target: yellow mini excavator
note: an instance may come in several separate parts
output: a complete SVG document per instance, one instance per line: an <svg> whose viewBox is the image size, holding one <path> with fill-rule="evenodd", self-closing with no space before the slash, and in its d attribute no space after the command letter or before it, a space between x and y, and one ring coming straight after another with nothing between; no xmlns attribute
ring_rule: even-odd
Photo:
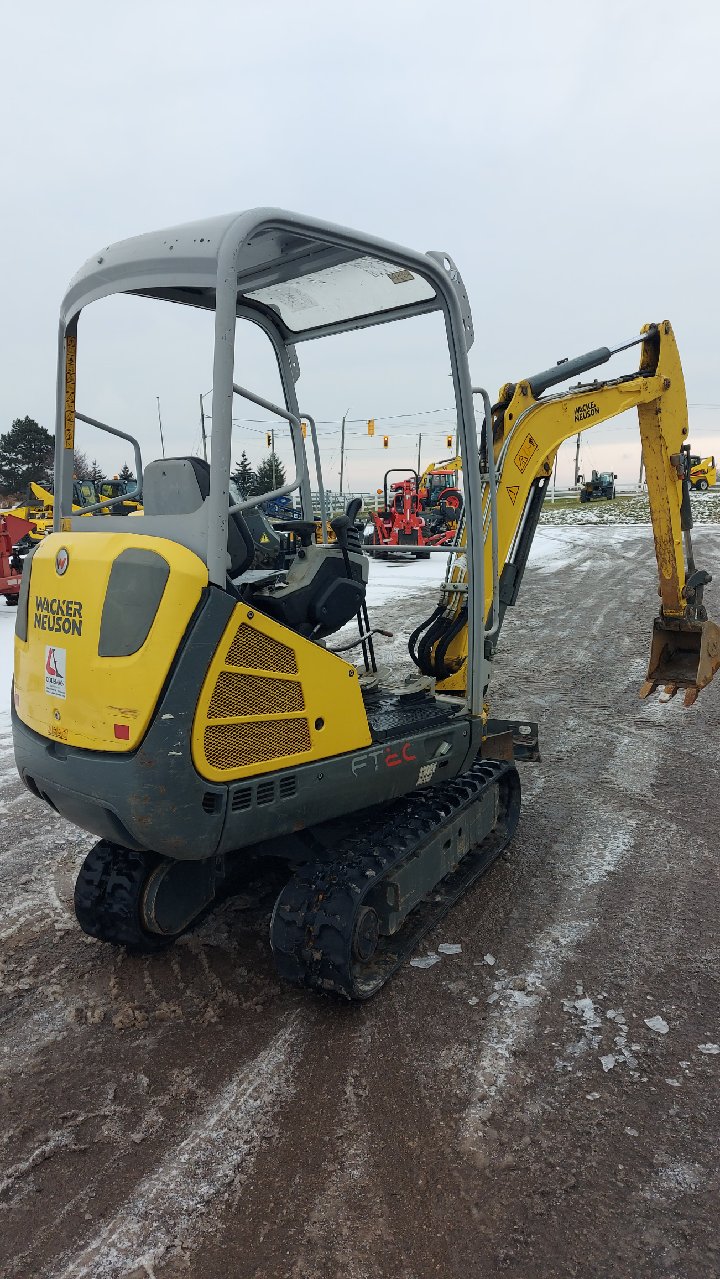
<svg viewBox="0 0 720 1279"><path fill-rule="evenodd" d="M710 576L695 566L690 536L688 428L682 372L670 324L650 325L620 348L602 348L504 388L494 409L485 391L473 391L467 362L474 331L460 272L446 252L423 254L328 223L271 208L171 228L120 242L93 256L70 284L61 311L55 467L54 529L25 560L16 628L13 728L17 767L26 786L69 820L99 836L80 871L75 890L76 917L86 933L140 952L166 946L206 910L238 867L284 874L271 921L271 943L280 974L298 985L362 1000L376 991L511 840L521 805L516 760L537 758L537 726L491 719L485 697L503 612L516 598L559 442L632 406L638 409L655 538L662 608L654 625L645 694L658 685L684 689L690 703L720 665L720 633L706 618L702 595ZM366 596L369 561L356 531L357 501L317 536L304 442L308 428L323 513L326 509L316 423L297 401L301 343L434 312L444 321L455 395L465 502L437 608L409 640L418 678L393 689L378 681ZM163 458L144 465L134 439L138 510L131 520L112 513L118 497L97 503L107 518L87 519L73 510L72 468L76 420L131 441L117 428L77 412L75 392L78 317L94 300L122 292L210 310L215 322L211 463L192 457ZM243 498L229 481L234 396L260 406L288 423L296 472L272 494ZM272 404L236 380L236 328L249 322L261 331L274 349L285 404ZM263 565L252 528L261 503L294 491L303 517L292 521L294 556L282 568ZM625 377L555 390L562 383L638 346L640 367ZM353 644L331 639L356 618L358 664L345 659Z"/></svg>

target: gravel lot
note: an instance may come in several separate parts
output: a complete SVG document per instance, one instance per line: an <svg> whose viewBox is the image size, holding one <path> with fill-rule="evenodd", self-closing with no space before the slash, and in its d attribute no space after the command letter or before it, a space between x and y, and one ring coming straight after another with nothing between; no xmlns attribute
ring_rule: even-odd
<svg viewBox="0 0 720 1279"><path fill-rule="evenodd" d="M508 616L492 685L494 713L540 720L543 763L522 767L525 806L514 845L420 949L441 956L430 967L407 967L370 1005L351 1008L280 986L272 968L267 915L230 900L166 954L136 959L82 936L70 905L76 868L92 842L23 791L14 774L7 713L0 718L3 838L0 848L0 1273L4 1279L177 1279L236 1279L427 1279L431 1276L633 1276L705 1277L720 1272L720 1241L717 1233L720 1045L716 778L720 761L720 683L684 711L681 699L638 701L657 596L650 533L645 527L543 529L517 609ZM382 565L373 615L398 631L383 655L395 661L409 628L409 602L428 612L438 565ZM708 524L695 537L698 563L720 571L720 527ZM6 655L13 616L0 606L0 644ZM720 608L712 587L705 598L717 618Z"/></svg>

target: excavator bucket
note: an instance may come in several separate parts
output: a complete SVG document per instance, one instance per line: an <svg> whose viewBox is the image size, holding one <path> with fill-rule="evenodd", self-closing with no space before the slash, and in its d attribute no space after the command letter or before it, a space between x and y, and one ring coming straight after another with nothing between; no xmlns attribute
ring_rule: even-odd
<svg viewBox="0 0 720 1279"><path fill-rule="evenodd" d="M646 680L638 695L644 698L661 684L669 694L675 694L680 687L685 689L685 706L692 705L701 690L711 682L720 667L720 627L713 621L691 621L661 617L654 620L650 659Z"/></svg>

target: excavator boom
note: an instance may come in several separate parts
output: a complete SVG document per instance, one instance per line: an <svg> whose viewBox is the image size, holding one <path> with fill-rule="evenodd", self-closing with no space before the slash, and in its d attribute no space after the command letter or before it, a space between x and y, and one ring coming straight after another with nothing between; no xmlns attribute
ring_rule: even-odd
<svg viewBox="0 0 720 1279"><path fill-rule="evenodd" d="M506 608L515 602L557 451L563 441L633 408L638 414L659 579L660 611L654 622L648 675L640 692L644 697L661 683L673 692L685 687L689 705L720 667L720 628L707 619L702 595L711 575L696 568L691 538L692 518L689 499L690 457L685 386L679 354L670 323L645 325L641 336L614 348L604 347L502 388L492 414L492 445L497 487L497 526L499 589L495 591L490 531L491 513L489 483L485 484L483 511L485 570L485 614L491 656ZM411 654L422 672L436 676L439 692L464 691L467 644L464 558L460 550L449 564L442 600L431 621L411 638ZM556 393L554 387L607 361L613 354L640 344L642 350L638 372L605 381L586 382ZM486 472L488 440L484 441L480 467ZM464 544L465 529L461 526L458 542Z"/></svg>

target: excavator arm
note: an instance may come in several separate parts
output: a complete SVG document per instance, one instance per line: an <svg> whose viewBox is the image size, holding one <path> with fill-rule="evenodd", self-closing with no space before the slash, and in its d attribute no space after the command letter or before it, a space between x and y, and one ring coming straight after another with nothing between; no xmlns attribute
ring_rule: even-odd
<svg viewBox="0 0 720 1279"><path fill-rule="evenodd" d="M615 348L601 348L502 389L492 416L492 447L496 474L499 583L495 584L491 543L491 506L489 476L483 495L486 656L493 656L506 607L515 603L558 447L564 440L633 408L637 409L646 474L659 580L660 612L654 622L648 675L640 695L646 695L661 682L672 691L684 686L688 705L720 668L720 628L707 620L702 593L711 576L695 566L691 537L692 520L689 498L690 457L685 386L679 354L670 323L645 326L640 337ZM465 692L467 655L466 562L462 549L466 530L460 525L457 552L451 557L440 602L434 613L410 638L410 654L423 673L436 677L438 692ZM640 370L624 377L581 384L556 393L554 387L609 360L613 354L640 344ZM482 472L487 472L488 439L483 440Z"/></svg>

